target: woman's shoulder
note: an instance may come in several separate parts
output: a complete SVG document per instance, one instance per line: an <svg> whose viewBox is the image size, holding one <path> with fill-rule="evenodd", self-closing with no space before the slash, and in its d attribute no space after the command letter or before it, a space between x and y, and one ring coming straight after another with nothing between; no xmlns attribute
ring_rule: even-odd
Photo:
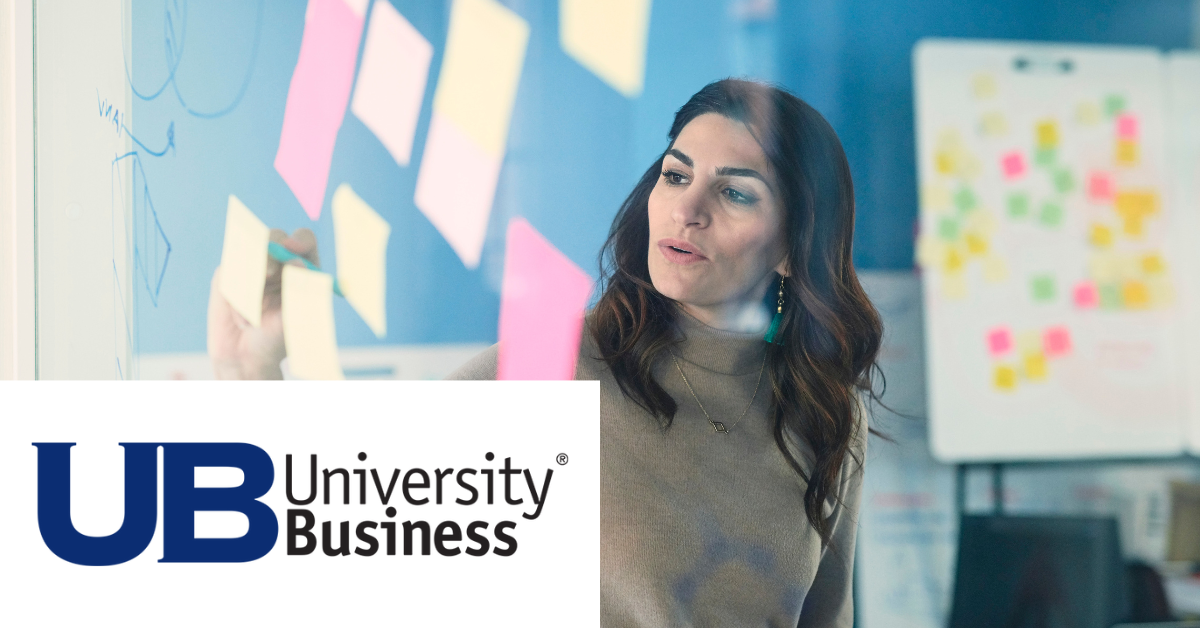
<svg viewBox="0 0 1200 628"><path fill-rule="evenodd" d="M448 376L446 380L496 380L498 357L498 344L494 344L469 360Z"/></svg>

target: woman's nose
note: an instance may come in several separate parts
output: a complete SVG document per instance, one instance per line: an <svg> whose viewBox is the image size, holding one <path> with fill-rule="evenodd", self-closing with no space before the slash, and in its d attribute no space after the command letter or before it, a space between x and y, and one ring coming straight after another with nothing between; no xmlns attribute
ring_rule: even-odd
<svg viewBox="0 0 1200 628"><path fill-rule="evenodd" d="M707 227L709 220L709 212L706 198L701 187L693 184L684 193L677 197L672 212L672 218L679 226L702 228Z"/></svg>

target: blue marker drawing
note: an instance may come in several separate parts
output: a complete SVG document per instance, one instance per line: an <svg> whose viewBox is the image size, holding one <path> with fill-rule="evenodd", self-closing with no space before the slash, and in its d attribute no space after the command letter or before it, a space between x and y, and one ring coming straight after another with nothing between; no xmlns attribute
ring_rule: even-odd
<svg viewBox="0 0 1200 628"><path fill-rule="evenodd" d="M118 135L124 133L146 153L156 157L165 155L168 150L173 150L175 146L174 141L174 121L170 122L167 131L167 144L159 151L152 150L139 139L132 132L124 123L125 117L122 111L106 100L102 100L97 89L97 101L100 115L113 124Z"/></svg>
<svg viewBox="0 0 1200 628"><path fill-rule="evenodd" d="M140 276L153 305L157 307L159 297L172 248L159 220L150 193L138 152L134 151L116 157L113 161L114 169L119 168L123 162L128 163L131 170L133 196L132 201L134 266ZM120 181L119 177L114 177L114 187Z"/></svg>

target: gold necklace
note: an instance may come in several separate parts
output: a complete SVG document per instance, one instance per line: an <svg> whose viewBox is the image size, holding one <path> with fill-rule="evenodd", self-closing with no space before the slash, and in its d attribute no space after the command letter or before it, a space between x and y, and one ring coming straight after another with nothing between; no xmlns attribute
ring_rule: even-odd
<svg viewBox="0 0 1200 628"><path fill-rule="evenodd" d="M727 428L723 422L719 421L714 421L707 412L690 385L673 353L671 353L671 358L685 385L716 433L728 435L733 428L743 419L754 402L761 384L762 374L765 368L766 357L765 353L762 363L755 390L749 403L735 422Z"/></svg>

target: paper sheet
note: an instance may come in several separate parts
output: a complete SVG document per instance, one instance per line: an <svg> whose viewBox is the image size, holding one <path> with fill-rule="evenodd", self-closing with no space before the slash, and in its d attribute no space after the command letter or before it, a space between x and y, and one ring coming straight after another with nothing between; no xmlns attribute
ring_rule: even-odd
<svg viewBox="0 0 1200 628"><path fill-rule="evenodd" d="M298 60L289 86L280 141L274 165L309 217L315 221L320 216L336 139L350 95L363 21L343 0L310 0Z"/></svg>
<svg viewBox="0 0 1200 628"><path fill-rule="evenodd" d="M559 14L560 20L559 30L561 48L569 55L617 91L630 98L638 96L643 88L648 31L651 9L651 0L560 0Z"/></svg>
<svg viewBox="0 0 1200 628"><path fill-rule="evenodd" d="M509 223L499 322L499 347L497 380L573 380L583 325L584 312L592 290L591 278L546 240L523 218L515 218Z"/></svg>
<svg viewBox="0 0 1200 628"><path fill-rule="evenodd" d="M230 195L228 201L224 240L220 270L220 290L233 309L255 327L261 326L262 304L268 261L269 228L260 220L235 196Z"/></svg>
<svg viewBox="0 0 1200 628"><path fill-rule="evenodd" d="M386 336L386 255L391 226L352 190L348 184L342 183L334 193L332 205L338 280L344 296L379 338Z"/></svg>
<svg viewBox="0 0 1200 628"><path fill-rule="evenodd" d="M333 379L344 379L338 356L332 304L332 276L326 273L285 265L282 277L282 321L285 345L291 373L298 378L314 380Z"/></svg>
<svg viewBox="0 0 1200 628"><path fill-rule="evenodd" d="M379 2L372 13L351 106L352 111L377 137L400 166L409 164L414 137L433 53L432 45L402 16L387 2Z"/></svg>

